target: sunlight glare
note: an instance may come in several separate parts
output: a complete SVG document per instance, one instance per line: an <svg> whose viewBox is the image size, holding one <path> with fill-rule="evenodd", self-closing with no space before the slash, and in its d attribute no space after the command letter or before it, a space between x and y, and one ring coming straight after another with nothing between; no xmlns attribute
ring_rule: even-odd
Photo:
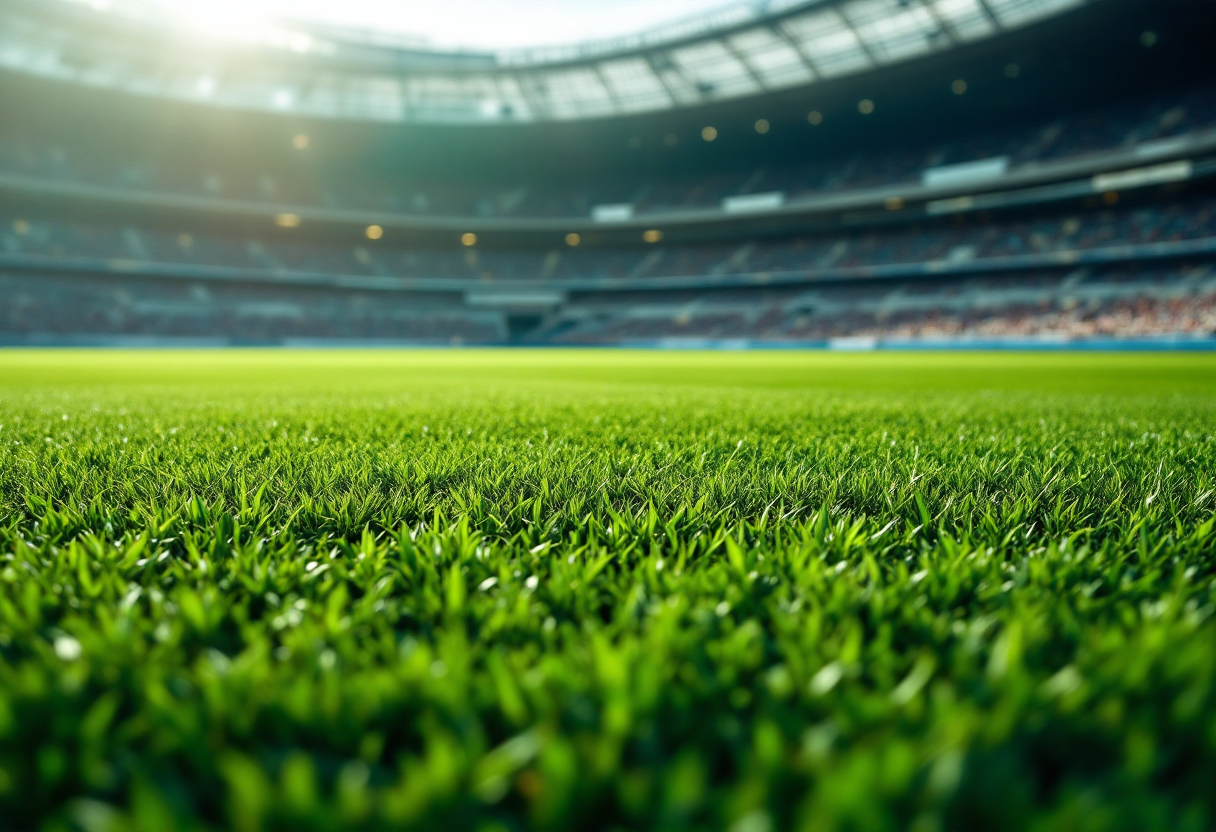
<svg viewBox="0 0 1216 832"><path fill-rule="evenodd" d="M387 33L433 47L487 49L567 44L630 34L727 5L727 0L516 0L512 4L496 0L142 0L144 7L151 5L166 9L194 32L231 39L271 41L273 45L301 52L310 50L304 34L286 31L282 24L293 21Z"/></svg>

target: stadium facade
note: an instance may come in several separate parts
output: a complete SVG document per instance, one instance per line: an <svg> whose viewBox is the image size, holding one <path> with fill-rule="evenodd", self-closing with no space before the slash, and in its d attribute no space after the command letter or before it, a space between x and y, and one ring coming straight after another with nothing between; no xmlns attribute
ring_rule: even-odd
<svg viewBox="0 0 1216 832"><path fill-rule="evenodd" d="M561 49L476 54L434 52L372 35L294 26L233 43L192 39L117 2L104 10L68 0L0 0L0 92L8 115L0 126L0 341L11 344L126 343L317 343L770 345L1211 345L1216 331L1216 4L1205 0L828 0L740 5L634 37Z"/></svg>

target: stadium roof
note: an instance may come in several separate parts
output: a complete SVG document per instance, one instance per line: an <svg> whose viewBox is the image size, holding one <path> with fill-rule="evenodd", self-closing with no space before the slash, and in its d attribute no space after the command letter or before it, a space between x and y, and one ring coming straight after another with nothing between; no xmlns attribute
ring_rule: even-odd
<svg viewBox="0 0 1216 832"><path fill-rule="evenodd" d="M571 44L611 38L707 17L727 5L740 5L740 0L514 0L508 5L499 0L204 0L105 0L114 8L129 8L131 13L174 18L179 23L203 32L230 36L273 21L341 28L349 35L363 33L374 39L440 50L494 50ZM92 4L97 0L75 0Z"/></svg>
<svg viewBox="0 0 1216 832"><path fill-rule="evenodd" d="M436 51L391 35L296 23L269 25L235 40L201 38L159 20L130 16L111 0L0 0L0 67L133 93L318 117L429 123L490 123L556 121L610 117L688 107L810 85L982 40L1056 15L1096 0L776 0L738 4L640 33L570 45L482 52Z"/></svg>

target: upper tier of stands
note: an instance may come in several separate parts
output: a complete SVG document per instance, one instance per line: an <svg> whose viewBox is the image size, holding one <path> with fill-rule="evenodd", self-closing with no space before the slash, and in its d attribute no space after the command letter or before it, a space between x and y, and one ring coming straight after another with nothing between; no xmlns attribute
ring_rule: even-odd
<svg viewBox="0 0 1216 832"><path fill-rule="evenodd" d="M589 218L602 205L627 205L634 216L720 207L728 197L778 193L785 202L886 186L916 185L941 167L992 159L1009 172L1031 170L1045 163L1211 131L1216 127L1216 82L1027 126L965 134L951 140L882 150L869 150L800 162L719 173L580 182L561 186L541 186L529 181L497 185L462 185L449 177L434 181L353 170L327 160L323 147L295 150L284 136L282 159L255 163L236 154L222 167L144 157L126 158L101 152L85 137L60 137L53 143L0 128L0 189L6 180L97 186L127 195L184 195L203 200L232 200L282 209L317 208L378 212L384 215L485 218Z"/></svg>

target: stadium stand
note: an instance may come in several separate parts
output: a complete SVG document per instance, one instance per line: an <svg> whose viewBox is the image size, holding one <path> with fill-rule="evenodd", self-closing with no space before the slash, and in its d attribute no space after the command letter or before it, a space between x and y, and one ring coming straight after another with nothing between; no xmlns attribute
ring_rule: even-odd
<svg viewBox="0 0 1216 832"><path fill-rule="evenodd" d="M661 248L615 247L608 251L581 247L535 251L467 250L457 258L448 251L406 248L390 243L374 247L368 240L356 246L292 239L197 235L129 224L120 226L11 219L0 241L11 261L49 266L100 261L92 265L118 270L193 265L269 275L367 275L476 280L545 281L560 285L577 281L801 273L809 277L892 266L920 269L928 267L1000 268L1021 258L1108 252L1115 258L1170 257L1216 246L1216 197L1205 195L1158 205L1001 220L940 222L774 239L760 238L728 243L667 246ZM1132 254L1125 250L1131 245L1145 249Z"/></svg>
<svg viewBox="0 0 1216 832"><path fill-rule="evenodd" d="M553 326L548 336L556 343L586 344L663 342L671 346L703 340L778 345L789 342L865 346L871 339L904 342L944 339L981 341L1031 339L1046 343L1062 339L1114 337L1207 337L1216 332L1216 271L1209 266L1186 265L1162 270L1129 270L1079 269L1064 274L1026 273L959 280L899 282L863 289L838 285L753 296L708 293L622 304L620 299L592 298L572 307Z"/></svg>
<svg viewBox="0 0 1216 832"><path fill-rule="evenodd" d="M270 47L248 82L267 85L262 105L170 89L123 91L115 78L138 69L138 52L124 53L107 75L83 76L4 53L0 83L15 116L0 124L0 337L5 343L98 343L176 341L219 343L799 343L955 340L1213 338L1213 275L1216 249L1216 67L1210 66L1206 1L993 3L973 37L949 26L952 5L937 0L919 7L940 12L935 29L908 29L929 46L889 55L866 41L882 28L857 27L855 68L734 92L727 75L694 99L573 117L569 102L515 104L510 118L497 108L480 125L429 106L380 118L277 105L269 78L284 66ZM789 35L829 5L842 21L882 7L903 16L906 2L839 0L834 3L776 4L768 12L639 41L561 60L602 68L637 52L663 78L663 56L737 43L757 27ZM337 33L313 33L310 43L334 46L299 58L325 87L339 52L355 75L392 53L437 76L558 73L544 55L498 55L493 65L451 56L433 66L409 49L371 44L369 64L354 61ZM54 37L69 43L91 11L61 0L43 6L22 1L0 5L0 18L13 24L0 41L22 38L28 59ZM116 13L107 19L117 43L142 42L146 25ZM754 65L736 48L716 71ZM197 74L196 56L185 54L177 75Z"/></svg>
<svg viewBox="0 0 1216 832"><path fill-rule="evenodd" d="M594 205L628 204L634 216L720 206L726 198L759 193L781 193L784 202L828 194L920 184L926 171L984 160L1002 160L1002 174L1033 170L1050 161L1084 160L1087 156L1181 138L1194 139L1216 149L1216 83L1205 82L1191 88L1154 93L1136 101L1034 124L903 147L885 147L822 161L805 161L726 172L643 179L538 186L524 179L494 190L439 179L421 183L412 178L395 181L376 180L349 168L290 165L261 169L236 156L223 159L223 166L189 169L131 157L101 158L88 142L68 136L49 146L42 139L0 135L0 176L60 185L73 184L159 194L239 201L282 209L306 207L461 217L587 217Z"/></svg>

